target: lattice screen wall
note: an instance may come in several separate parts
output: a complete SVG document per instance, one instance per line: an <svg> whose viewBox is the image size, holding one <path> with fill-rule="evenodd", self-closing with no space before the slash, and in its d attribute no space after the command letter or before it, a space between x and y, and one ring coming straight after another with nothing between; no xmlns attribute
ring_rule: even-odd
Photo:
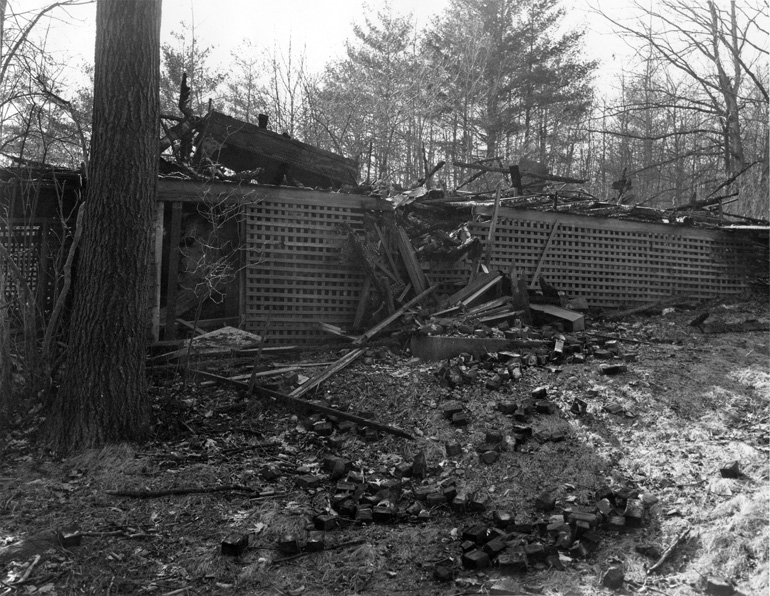
<svg viewBox="0 0 770 596"><path fill-rule="evenodd" d="M243 302L247 330L260 334L267 328L266 336L270 342L300 342L316 340L324 336L315 323L321 322L345 328L350 326L353 320L363 284L363 272L344 252L347 234L338 227L345 223L355 230L362 230L365 208L376 208L377 200L334 193L275 192L262 195L261 200L247 208L245 240L249 265L245 274L245 294Z"/></svg>
<svg viewBox="0 0 770 596"><path fill-rule="evenodd" d="M551 284L571 295L585 297L592 306L624 306L654 301L674 295L687 295L700 298L739 293L747 289L747 276L753 264L755 248L744 237L721 231L532 211L501 209L495 233L491 267L509 272L514 264L520 274L524 273L528 282L534 282L540 274ZM453 267L433 267L429 276L435 282L460 285L466 284L469 268L466 262ZM471 232L486 241L489 231L489 221L473 224Z"/></svg>

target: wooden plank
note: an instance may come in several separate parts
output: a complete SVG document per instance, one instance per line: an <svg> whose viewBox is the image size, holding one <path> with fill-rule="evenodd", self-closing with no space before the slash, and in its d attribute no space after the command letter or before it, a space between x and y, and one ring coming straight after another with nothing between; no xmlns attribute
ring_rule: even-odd
<svg viewBox="0 0 770 596"><path fill-rule="evenodd" d="M584 315L554 305L540 304L530 304L531 311L543 314L560 319L566 323L565 327L567 331L580 331L585 329L585 320Z"/></svg>
<svg viewBox="0 0 770 596"><path fill-rule="evenodd" d="M467 297L460 301L460 304L467 307L482 296L488 291L500 283L502 279L502 276L498 270L498 275L492 277L485 283L480 285L477 290Z"/></svg>
<svg viewBox="0 0 770 596"><path fill-rule="evenodd" d="M463 288L443 301L447 306L452 306L457 304L476 292L479 288L492 281L496 282L501 276L500 271L495 271L476 278L474 281Z"/></svg>
<svg viewBox="0 0 770 596"><path fill-rule="evenodd" d="M353 323L353 329L358 329L362 326L363 319L370 294L372 282L371 276L367 275L364 280L364 282L359 299Z"/></svg>
<svg viewBox="0 0 770 596"><path fill-rule="evenodd" d="M498 182L495 198L493 215L489 227L489 232L487 238L487 243L484 262L485 267L488 268L490 264L494 244L495 234L497 224L500 205L501 189L501 184Z"/></svg>
<svg viewBox="0 0 770 596"><path fill-rule="evenodd" d="M413 248L405 230L399 228L394 230L397 245L412 285L416 293L421 294L428 288L428 281L416 256Z"/></svg>
<svg viewBox="0 0 770 596"><path fill-rule="evenodd" d="M166 291L166 315L164 333L164 339L174 339L176 334L175 325L176 319L179 254L179 248L181 236L181 227L182 203L177 201L172 204L172 210L171 219L168 232L169 236L169 243L167 257L168 266L167 268Z"/></svg>
<svg viewBox="0 0 770 596"><path fill-rule="evenodd" d="M338 372L351 364L363 354L365 350L361 348L355 348L321 373L294 390L290 392L289 397L298 398L307 393Z"/></svg>
<svg viewBox="0 0 770 596"><path fill-rule="evenodd" d="M536 269L531 279L530 286L531 290L535 288L540 276L544 260L552 243L554 237L561 223L558 220L553 222L549 236L543 248L537 264Z"/></svg>

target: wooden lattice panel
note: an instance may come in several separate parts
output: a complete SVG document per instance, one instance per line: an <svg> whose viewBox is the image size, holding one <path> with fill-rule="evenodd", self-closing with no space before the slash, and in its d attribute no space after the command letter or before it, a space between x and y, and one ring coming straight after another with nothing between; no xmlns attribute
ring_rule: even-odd
<svg viewBox="0 0 770 596"><path fill-rule="evenodd" d="M0 241L24 279L34 296L43 314L49 313L52 309L56 281L53 272L53 262L61 248L61 240L55 230L59 227L59 222L44 220L21 220L11 219L10 226L0 225ZM20 297L19 284L11 273L7 262L0 260L0 274L6 275L6 298L10 304L12 321L19 322L19 314L18 301Z"/></svg>
<svg viewBox="0 0 770 596"><path fill-rule="evenodd" d="M319 340L322 336L315 323L321 322L345 328L352 324L363 283L363 270L352 254L347 253L347 233L339 228L345 224L354 230L363 230L364 207L375 207L377 201L341 194L274 190L263 194L260 200L248 207L246 212L245 233L248 265L245 276L244 310L247 330L260 334L266 329L269 342L301 342Z"/></svg>
<svg viewBox="0 0 770 596"><path fill-rule="evenodd" d="M739 293L747 288L747 272L751 265L753 247L744 239L721 231L523 210L500 209L490 267L509 272L513 265L530 282L536 282L539 276L569 295L585 297L591 305L609 307L645 303L676 295L706 298ZM461 285L467 281L468 263L457 266L432 269L432 279ZM470 232L486 241L489 231L489 221L474 223Z"/></svg>

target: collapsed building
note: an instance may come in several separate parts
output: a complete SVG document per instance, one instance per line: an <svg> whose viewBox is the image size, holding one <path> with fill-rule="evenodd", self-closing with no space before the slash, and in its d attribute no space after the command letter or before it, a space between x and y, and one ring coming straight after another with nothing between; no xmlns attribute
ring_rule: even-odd
<svg viewBox="0 0 770 596"><path fill-rule="evenodd" d="M439 312L449 296L487 279L496 297L526 294L527 300L555 305L618 311L677 298L704 299L744 293L756 280L766 284L769 222L725 216L716 200L663 211L600 201L581 189L581 180L554 176L530 161L499 168L485 163L453 164L468 169L470 179L494 175L496 191L431 190L431 178L444 164L437 164L410 188L357 184L358 166L354 161L269 130L264 116L256 126L213 110L201 118L186 117L165 128L154 234L149 330L154 340L173 339L180 333L207 331L227 324L262 335L269 344L315 342L331 333L343 335L366 329L412 305ZM57 270L86 181L82 172L20 161L2 171L2 190L10 210L2 241L35 292L44 313L61 283ZM492 314L498 320L520 315L516 307L499 303ZM22 188L35 188L34 210L22 200Z"/></svg>

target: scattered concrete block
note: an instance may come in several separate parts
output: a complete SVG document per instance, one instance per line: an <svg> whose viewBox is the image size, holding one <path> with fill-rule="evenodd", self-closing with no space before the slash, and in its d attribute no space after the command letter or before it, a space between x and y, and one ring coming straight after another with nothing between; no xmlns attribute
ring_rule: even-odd
<svg viewBox="0 0 770 596"><path fill-rule="evenodd" d="M518 406L515 402L511 401L502 401L497 403L497 409L504 415L513 415L516 411Z"/></svg>
<svg viewBox="0 0 770 596"><path fill-rule="evenodd" d="M472 541L475 545L481 546L487 542L489 533L486 525L480 524L476 524L469 527L463 531L462 538L464 540Z"/></svg>
<svg viewBox="0 0 770 596"><path fill-rule="evenodd" d="M374 521L373 512L371 508L367 507L359 507L356 512L355 521L362 523L371 523Z"/></svg>
<svg viewBox="0 0 770 596"><path fill-rule="evenodd" d="M296 484L299 488L309 490L314 489L319 487L321 483L321 479L318 477L310 474L296 477Z"/></svg>
<svg viewBox="0 0 770 596"><path fill-rule="evenodd" d="M364 440L368 442L376 442L379 438L379 433L377 429L371 427L367 427L364 429L363 436Z"/></svg>
<svg viewBox="0 0 770 596"><path fill-rule="evenodd" d="M591 528L595 528L598 522L598 519L596 515L592 513L573 512L568 515L567 520L570 524L574 524L581 521L587 524Z"/></svg>
<svg viewBox="0 0 770 596"><path fill-rule="evenodd" d="M614 415L621 415L624 411L624 407L616 403L612 403L607 405L602 409L607 412Z"/></svg>
<svg viewBox="0 0 770 596"><path fill-rule="evenodd" d="M514 517L512 513L507 511L495 510L493 513L492 517L494 525L498 528L504 529L514 522Z"/></svg>
<svg viewBox="0 0 770 596"><path fill-rule="evenodd" d="M435 493L428 494L426 498L426 504L430 507L436 507L447 503L447 499L443 492L433 492Z"/></svg>
<svg viewBox="0 0 770 596"><path fill-rule="evenodd" d="M249 538L248 534L235 533L231 533L222 540L221 547L221 555L236 557L241 555L247 549L249 542Z"/></svg>
<svg viewBox="0 0 770 596"><path fill-rule="evenodd" d="M313 431L321 436L330 436L333 432L333 426L331 422L325 421L319 421L313 424Z"/></svg>
<svg viewBox="0 0 770 596"><path fill-rule="evenodd" d="M707 577L707 585L706 587L707 593L713 596L732 596L735 592L734 586L727 580L721 577L715 576Z"/></svg>
<svg viewBox="0 0 770 596"><path fill-rule="evenodd" d="M644 508L642 501L637 499L629 499L626 504L625 510L623 515L626 521L626 526L637 528L643 526Z"/></svg>
<svg viewBox="0 0 770 596"><path fill-rule="evenodd" d="M609 517L606 528L608 531L615 532L620 532L626 529L626 517L614 515Z"/></svg>
<svg viewBox="0 0 770 596"><path fill-rule="evenodd" d="M445 446L445 452L448 457L457 457L462 455L462 447L459 442L455 441L447 442Z"/></svg>
<svg viewBox="0 0 770 596"><path fill-rule="evenodd" d="M455 485L451 485L444 487L443 492L446 502L450 503L456 498L457 494L457 489Z"/></svg>
<svg viewBox="0 0 770 596"><path fill-rule="evenodd" d="M500 454L496 451L485 451L479 455L480 462L490 465L496 462L499 458Z"/></svg>
<svg viewBox="0 0 770 596"><path fill-rule="evenodd" d="M494 444L501 443L503 439L503 432L496 430L488 430L485 435L485 442L487 443Z"/></svg>
<svg viewBox="0 0 770 596"><path fill-rule="evenodd" d="M82 543L82 533L78 528L72 527L65 527L57 530L57 537L59 545L64 548L68 548L78 546Z"/></svg>
<svg viewBox="0 0 770 596"><path fill-rule="evenodd" d="M628 368L625 364L613 364L611 365L602 365L600 368L600 372L605 375L615 375L627 372Z"/></svg>
<svg viewBox="0 0 770 596"><path fill-rule="evenodd" d="M328 531L332 530L337 527L337 517L333 515L329 514L320 514L315 517L313 521L314 522L314 526L317 530Z"/></svg>
<svg viewBox="0 0 770 596"><path fill-rule="evenodd" d="M501 573L508 575L519 573L525 573L528 567L528 563L526 555L523 549L513 549L506 551L498 556L498 565Z"/></svg>
<svg viewBox="0 0 770 596"><path fill-rule="evenodd" d="M385 504L381 503L372 509L372 517L374 522L387 524L393 522L395 517L395 507L391 504Z"/></svg>
<svg viewBox="0 0 770 596"><path fill-rule="evenodd" d="M451 503L452 511L459 514L465 512L467 507L467 495L463 494L457 494Z"/></svg>
<svg viewBox="0 0 770 596"><path fill-rule="evenodd" d="M338 427L339 432L344 433L352 433L354 434L358 432L358 424L352 421L348 420L343 420L339 422Z"/></svg>
<svg viewBox="0 0 770 596"><path fill-rule="evenodd" d="M355 516L358 506L356 502L352 499L348 498L341 502L337 509L340 515L349 518L355 518Z"/></svg>
<svg viewBox="0 0 770 596"><path fill-rule="evenodd" d="M611 566L605 573L602 578L602 584L609 589L616 590L621 588L624 582L624 571L622 567L618 566Z"/></svg>
<svg viewBox="0 0 770 596"><path fill-rule="evenodd" d="M566 434L564 430L559 429L552 431L549 438L553 442L563 442L566 438Z"/></svg>
<svg viewBox="0 0 770 596"><path fill-rule="evenodd" d="M740 470L740 463L736 460L731 463L720 468L721 477L726 478L739 478L743 475Z"/></svg>
<svg viewBox="0 0 770 596"><path fill-rule="evenodd" d="M487 499L480 491L468 496L467 507L469 511L476 512L485 512L487 505Z"/></svg>
<svg viewBox="0 0 770 596"><path fill-rule="evenodd" d="M465 426L469 423L469 419L467 413L463 412L458 412L452 415L452 424L456 426Z"/></svg>
<svg viewBox="0 0 770 596"><path fill-rule="evenodd" d="M454 400L443 403L441 407L444 417L451 419L453 415L459 412L463 412L464 406L462 402L457 400Z"/></svg>
<svg viewBox="0 0 770 596"><path fill-rule="evenodd" d="M532 390L530 395L533 400L544 400L547 396L547 386L541 386Z"/></svg>
<svg viewBox="0 0 770 596"><path fill-rule="evenodd" d="M299 553L300 549L299 542L296 536L292 534L285 534L279 539L277 547L279 551L285 554L290 555Z"/></svg>
<svg viewBox="0 0 770 596"><path fill-rule="evenodd" d="M308 534L305 546L306 550L313 552L319 552L324 550L325 546L325 533L322 531L310 531Z"/></svg>
<svg viewBox="0 0 770 596"><path fill-rule="evenodd" d="M489 559L494 559L507 548L506 543L502 540L498 538L489 541L483 545L482 550L491 558Z"/></svg>
<svg viewBox="0 0 770 596"><path fill-rule="evenodd" d="M496 390L501 388L503 382L501 376L498 374L494 374L486 381L485 385L486 389L491 390Z"/></svg>
<svg viewBox="0 0 770 596"><path fill-rule="evenodd" d="M543 414L554 414L557 410L557 406L554 402L547 400L539 400L535 402L536 412Z"/></svg>
<svg viewBox="0 0 770 596"><path fill-rule="evenodd" d="M544 491L536 497L535 501L535 505L536 509L543 511L551 511L554 509L556 501L556 495L552 492L548 491Z"/></svg>
<svg viewBox="0 0 770 596"><path fill-rule="evenodd" d="M606 497L597 501L596 506L597 510L605 517L609 516L613 509L612 505Z"/></svg>
<svg viewBox="0 0 770 596"><path fill-rule="evenodd" d="M433 576L436 581L443 582L449 582L454 580L456 576L456 570L449 565L437 564L434 568Z"/></svg>
<svg viewBox="0 0 770 596"><path fill-rule="evenodd" d="M533 433L531 426L527 425L518 424L514 424L511 429L514 434L523 437L531 437Z"/></svg>
<svg viewBox="0 0 770 596"><path fill-rule="evenodd" d="M541 561L545 560L547 554L545 548L541 543L537 542L533 542L525 545L524 550L528 561Z"/></svg>

